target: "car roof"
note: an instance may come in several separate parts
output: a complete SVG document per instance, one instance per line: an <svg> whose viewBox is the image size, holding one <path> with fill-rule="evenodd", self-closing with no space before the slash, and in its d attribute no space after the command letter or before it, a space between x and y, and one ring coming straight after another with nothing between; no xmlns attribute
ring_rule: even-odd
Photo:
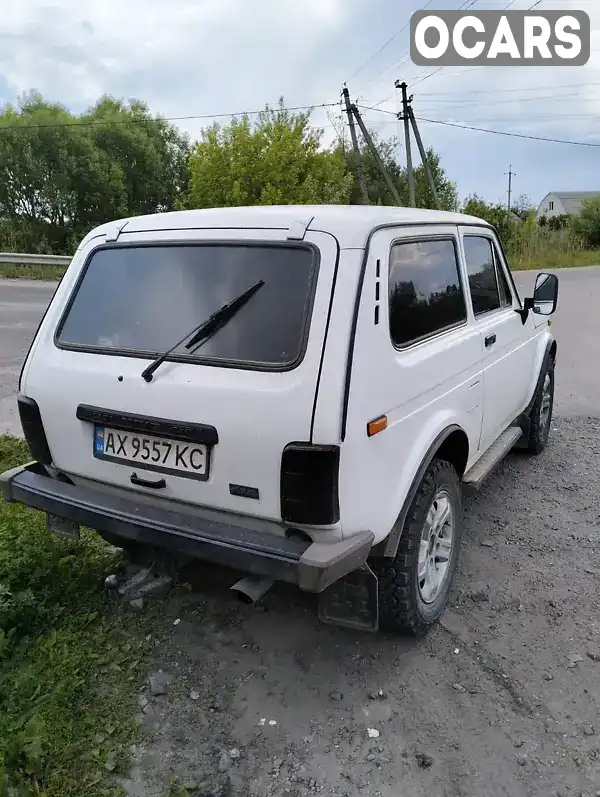
<svg viewBox="0 0 600 797"><path fill-rule="evenodd" d="M286 230L290 233L289 237L301 237L305 229L329 232L337 238L342 248L364 248L371 231L381 226L459 225L490 225L482 219L460 213L417 208L351 205L279 205L217 208L177 211L138 216L124 219L96 228L88 237L95 237L117 227L128 233L190 229L227 229L231 231L237 229Z"/></svg>

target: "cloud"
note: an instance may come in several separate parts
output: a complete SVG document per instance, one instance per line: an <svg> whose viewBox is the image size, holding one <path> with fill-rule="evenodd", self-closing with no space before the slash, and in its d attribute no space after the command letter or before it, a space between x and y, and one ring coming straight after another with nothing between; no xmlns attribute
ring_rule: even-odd
<svg viewBox="0 0 600 797"><path fill-rule="evenodd" d="M413 106L417 117L528 135L600 143L600 132L596 121L600 113L600 3L583 0L544 0L538 10L586 10L592 22L592 56L585 67L480 67L446 68L439 71L417 67L408 60L378 77L375 67L358 81L364 105L377 105L383 111L399 111L398 100L391 85L393 76L405 79L414 95ZM432 145L442 155L442 162L458 184L462 195L475 191L492 200L506 201L506 173L511 165L518 174L514 184L516 194L527 193L536 204L549 190L600 189L600 177L597 167L600 150L461 130L432 123L420 122L421 131L427 145ZM397 121L381 122L383 114L364 111L381 132L397 133ZM506 3L479 1L471 10L503 7ZM457 8L458 3L435 3L435 8ZM510 8L527 8L533 3L520 0ZM381 59L382 70L393 58L392 53ZM398 55L408 49L407 30L403 48Z"/></svg>
<svg viewBox="0 0 600 797"><path fill-rule="evenodd" d="M294 85L302 74L310 74L313 86L316 76L312 65L320 49L326 52L328 39L350 19L355 2L339 0L313 0L273 2L266 0L170 0L132 0L126 4L113 0L84 6L76 0L54 0L52 6L43 0L19 4L15 1L0 21L0 71L15 92L34 87L46 96L74 107L92 103L101 92L144 98L154 108L172 116L248 107L246 103L260 107Z"/></svg>
<svg viewBox="0 0 600 797"><path fill-rule="evenodd" d="M585 9L593 24L592 58L586 67L525 67L445 69L436 74L412 64L408 58L408 16L425 2L391 3L387 0L171 0L131 0L127 4L113 0L84 4L77 0L5 0L0 26L0 101L14 101L21 92L35 87L49 100L61 102L76 112L90 106L102 93L145 100L154 111L172 117L259 109L283 95L290 106L337 101L343 80L365 105L380 103L379 111L398 111L394 79L406 79L412 89L416 116L507 131L558 138L600 140L595 119L600 115L600 4L595 0L544 0L539 9ZM600 188L597 165L599 150L508 138L420 122L425 144L434 146L463 195L475 191L491 199L502 199L509 164L516 173L515 192L527 192L536 201L550 190ZM375 131L385 136L399 135L396 117L379 112L363 111ZM502 7L509 0L476 0L471 10ZM192 120L180 125L195 137L208 121ZM434 8L457 8L461 0L437 0ZM315 124L328 124L324 111L314 111ZM533 0L517 0L511 8L527 8Z"/></svg>

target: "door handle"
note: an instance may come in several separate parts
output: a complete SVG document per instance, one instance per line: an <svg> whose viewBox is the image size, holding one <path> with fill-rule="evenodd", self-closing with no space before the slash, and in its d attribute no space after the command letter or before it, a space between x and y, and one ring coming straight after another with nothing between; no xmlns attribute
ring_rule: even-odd
<svg viewBox="0 0 600 797"><path fill-rule="evenodd" d="M166 482L164 478L162 478L156 481L151 481L139 478L135 472L130 478L131 483L135 485L153 489L162 489L166 487Z"/></svg>
<svg viewBox="0 0 600 797"><path fill-rule="evenodd" d="M496 342L496 334L488 335L485 339L485 346L488 347L492 345Z"/></svg>

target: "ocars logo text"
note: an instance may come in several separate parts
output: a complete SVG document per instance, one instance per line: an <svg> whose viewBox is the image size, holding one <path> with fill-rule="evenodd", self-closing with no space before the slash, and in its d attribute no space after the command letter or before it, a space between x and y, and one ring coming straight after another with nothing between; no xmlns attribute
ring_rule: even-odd
<svg viewBox="0 0 600 797"><path fill-rule="evenodd" d="M582 66L588 62L590 55L590 18L584 11L562 11L532 12L516 11L482 11L478 13L450 11L420 11L412 14L410 52L413 63L420 66L460 66L465 64L480 65Z"/></svg>

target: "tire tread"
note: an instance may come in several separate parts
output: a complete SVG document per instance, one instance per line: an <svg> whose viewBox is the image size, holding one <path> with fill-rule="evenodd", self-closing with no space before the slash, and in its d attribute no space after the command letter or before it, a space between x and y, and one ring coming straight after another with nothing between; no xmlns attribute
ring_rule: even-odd
<svg viewBox="0 0 600 797"><path fill-rule="evenodd" d="M407 636L417 636L425 632L438 618L426 622L419 614L413 588L413 574L415 550L420 541L424 517L431 495L435 490L440 475L451 473L458 487L458 476L453 465L447 461L435 458L423 477L405 520L395 559L380 559L374 562L372 566L379 580L380 627L382 631L392 632Z"/></svg>

